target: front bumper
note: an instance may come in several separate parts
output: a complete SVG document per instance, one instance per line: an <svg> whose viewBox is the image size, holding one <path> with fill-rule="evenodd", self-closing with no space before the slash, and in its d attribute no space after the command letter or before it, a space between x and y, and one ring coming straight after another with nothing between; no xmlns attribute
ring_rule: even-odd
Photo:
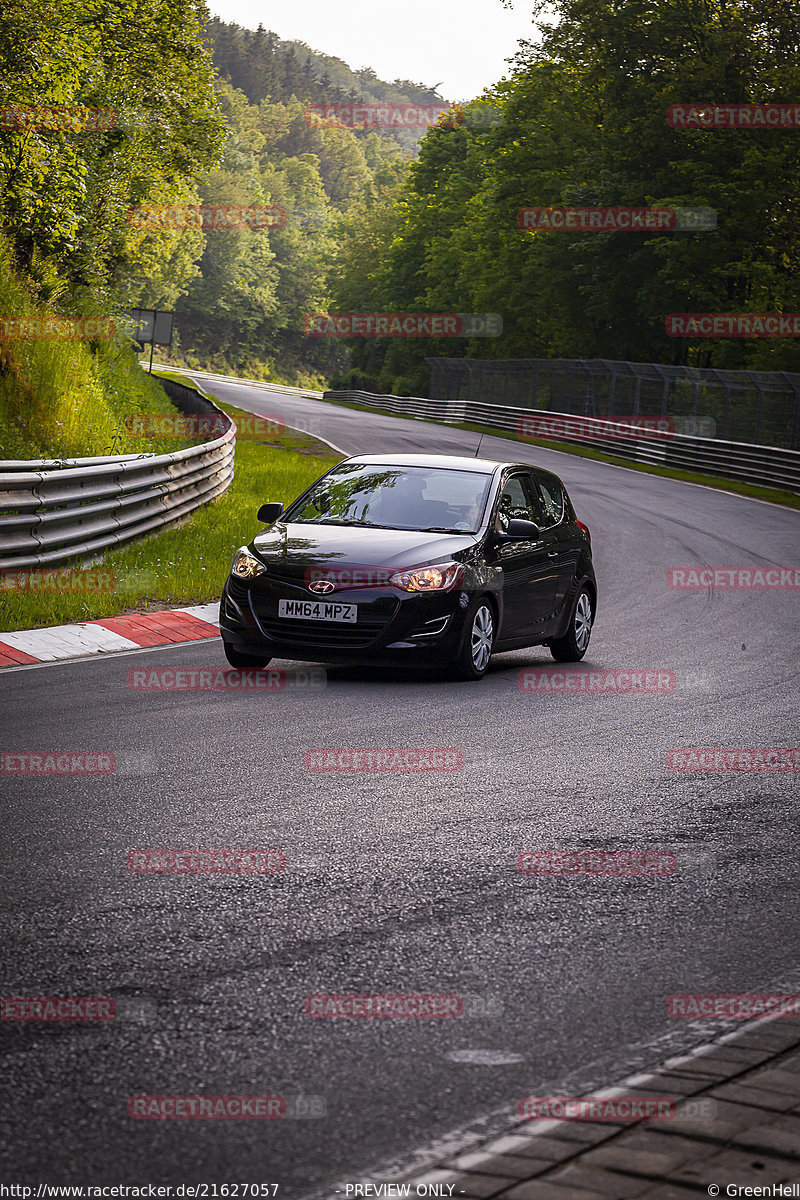
<svg viewBox="0 0 800 1200"><path fill-rule="evenodd" d="M299 661L356 662L434 663L454 657L461 647L470 595L461 589L435 593L403 593L387 587L341 589L324 599L358 605L357 620L354 624L278 617L279 600L321 600L301 584L264 575L245 582L230 574L223 590L220 605L220 628L224 641L240 652Z"/></svg>

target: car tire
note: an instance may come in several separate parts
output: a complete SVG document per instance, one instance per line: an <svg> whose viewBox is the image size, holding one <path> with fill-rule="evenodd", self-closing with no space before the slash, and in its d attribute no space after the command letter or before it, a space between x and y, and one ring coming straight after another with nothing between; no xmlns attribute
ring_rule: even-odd
<svg viewBox="0 0 800 1200"><path fill-rule="evenodd" d="M473 603L468 612L462 645L458 656L452 664L450 673L452 678L464 681L478 681L485 675L490 659L496 634L496 617L491 603L484 597Z"/></svg>
<svg viewBox="0 0 800 1200"><path fill-rule="evenodd" d="M588 648L594 617L592 597L588 589L584 587L578 592L570 617L568 630L565 637L554 639L550 642L550 650L554 659L565 662L580 661L584 656Z"/></svg>
<svg viewBox="0 0 800 1200"><path fill-rule="evenodd" d="M254 669L259 670L265 668L271 661L271 656L264 654L257 655L242 653L236 650L231 646L227 642L223 641L224 652L228 662L233 667L239 669Z"/></svg>

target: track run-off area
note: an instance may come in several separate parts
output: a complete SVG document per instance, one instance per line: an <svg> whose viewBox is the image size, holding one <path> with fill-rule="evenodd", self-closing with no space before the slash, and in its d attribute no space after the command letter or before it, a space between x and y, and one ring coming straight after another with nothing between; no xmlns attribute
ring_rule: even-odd
<svg viewBox="0 0 800 1200"><path fill-rule="evenodd" d="M308 1195L386 1164L419 1161L453 1130L501 1128L521 1097L575 1095L696 1042L726 1022L670 1016L667 999L676 994L800 991L798 770L675 770L675 748L791 748L798 745L798 591L787 587L670 587L672 568L786 568L800 564L800 512L739 496L498 438L484 437L480 456L540 465L559 474L592 537L599 592L598 618L582 670L650 672L670 682L658 690L524 690L523 670L564 671L543 647L496 656L480 684L385 670L285 663L286 686L273 690L154 689L133 685L132 671L227 668L218 639L2 671L3 751L111 754L118 767L111 774L3 776L3 996L112 997L119 1019L84 1022L3 1021L3 1176L22 1183L242 1182L279 1184L278 1200ZM293 391L197 376L218 399L316 434L344 452L475 453L477 433L335 406ZM285 1096L283 1120L137 1120L127 1112L131 1096L200 1095ZM330 994L452 994L464 998L458 1019L317 1019L306 998ZM643 876L531 875L517 869L525 851L629 850L663 851L675 859L670 873ZM129 868L131 848L268 848L284 855L284 869L244 873L149 873ZM443 748L461 752L456 771L309 771L306 750L323 747ZM259 530L255 513L242 512L240 544Z"/></svg>

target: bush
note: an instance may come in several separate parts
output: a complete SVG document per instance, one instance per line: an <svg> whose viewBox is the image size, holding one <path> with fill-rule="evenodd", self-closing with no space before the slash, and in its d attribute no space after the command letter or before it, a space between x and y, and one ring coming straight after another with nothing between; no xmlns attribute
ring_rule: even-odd
<svg viewBox="0 0 800 1200"><path fill-rule="evenodd" d="M140 369L129 338L119 331L109 340L85 341L13 336L0 319L0 458L13 459L48 457L59 458L153 451L164 453L184 445L182 438L143 439L128 432L126 418L146 413L172 413L176 412L156 380ZM37 297L32 286L13 270L9 243L0 235L0 318L109 317L119 323L119 314L100 313L95 305L72 298L71 311L59 310Z"/></svg>

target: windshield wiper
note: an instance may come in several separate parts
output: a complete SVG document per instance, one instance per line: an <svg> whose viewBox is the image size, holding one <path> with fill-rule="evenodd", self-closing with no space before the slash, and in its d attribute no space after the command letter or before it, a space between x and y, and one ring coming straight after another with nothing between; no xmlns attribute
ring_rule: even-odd
<svg viewBox="0 0 800 1200"><path fill-rule="evenodd" d="M366 527L382 529L388 528L387 526L368 521L349 519L335 519L331 520L323 520L318 523L323 524L333 524L345 526Z"/></svg>
<svg viewBox="0 0 800 1200"><path fill-rule="evenodd" d="M473 531L456 529L451 527L428 527L419 531L421 532L431 532L454 533L470 533Z"/></svg>

